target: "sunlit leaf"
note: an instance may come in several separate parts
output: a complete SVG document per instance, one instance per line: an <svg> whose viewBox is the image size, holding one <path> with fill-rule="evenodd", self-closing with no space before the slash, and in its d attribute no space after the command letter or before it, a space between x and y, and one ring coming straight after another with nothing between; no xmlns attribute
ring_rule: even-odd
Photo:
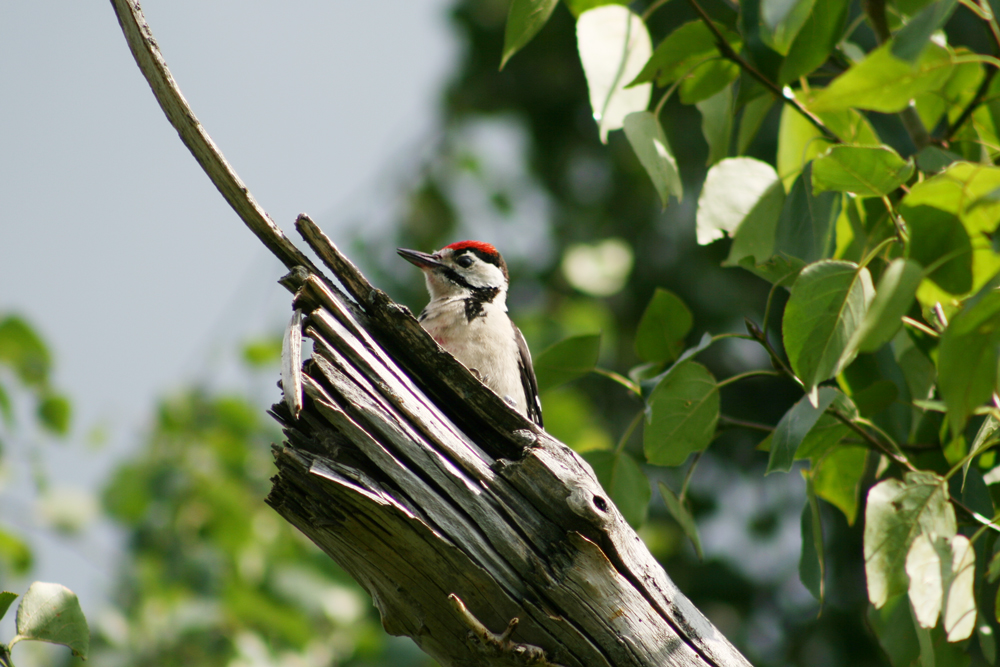
<svg viewBox="0 0 1000 667"><path fill-rule="evenodd" d="M686 536L690 539L699 559L703 559L704 557L697 526L691 514L672 490L661 481L659 481L658 486L669 513L683 530Z"/></svg>
<svg viewBox="0 0 1000 667"><path fill-rule="evenodd" d="M64 645L70 648L75 655L86 659L89 648L90 636L86 619L79 604L76 594L64 586L52 583L34 582L25 594L18 608L16 619L17 640L34 640Z"/></svg>
<svg viewBox="0 0 1000 667"><path fill-rule="evenodd" d="M909 583L905 568L906 559L913 540L921 533L949 538L956 534L956 521L954 511L949 502L946 482L939 476L926 472L911 472L906 474L905 480L887 479L872 487L867 497L864 534L864 552L869 598L875 607L880 607L891 597L908 591Z"/></svg>
<svg viewBox="0 0 1000 667"><path fill-rule="evenodd" d="M976 614L976 605L974 589L975 561L975 552L968 538L963 535L954 535L949 543L952 560L948 578L946 578L947 590L943 613L943 628L950 643L958 642L969 638L975 628Z"/></svg>
<svg viewBox="0 0 1000 667"><path fill-rule="evenodd" d="M947 81L953 65L951 56L945 48L930 43L915 65L891 55L892 43L880 47L832 81L829 86L818 93L808 107L815 112L832 111L853 108L892 113L903 110L917 94L939 89Z"/></svg>
<svg viewBox="0 0 1000 667"><path fill-rule="evenodd" d="M812 184L814 193L829 191L850 192L862 197L883 196L891 192L909 179L914 170L913 160L904 160L891 148L885 146L879 147L838 145L832 147L814 160L812 167Z"/></svg>
<svg viewBox="0 0 1000 667"><path fill-rule="evenodd" d="M598 360L601 334L588 334L567 338L552 345L535 358L533 364L540 392L578 378L592 371Z"/></svg>
<svg viewBox="0 0 1000 667"><path fill-rule="evenodd" d="M719 410L719 391L714 377L705 367L693 361L686 361L676 366L655 388L647 401L646 420L643 437L644 447L648 461L657 465L672 466L681 465L691 453L706 449L714 436Z"/></svg>
<svg viewBox="0 0 1000 667"><path fill-rule="evenodd" d="M511 0L506 24L503 54L500 69L502 69L509 59L529 42L541 29L545 25L559 0Z"/></svg>
<svg viewBox="0 0 1000 667"><path fill-rule="evenodd" d="M636 333L635 346L637 356L644 361L651 362L674 361L683 348L685 336L689 333L693 323L691 312L683 301L671 291L657 288L641 319Z"/></svg>
<svg viewBox="0 0 1000 667"><path fill-rule="evenodd" d="M916 620L923 628L932 628L936 625L943 601L942 562L930 536L921 533L914 538L906 557L905 570L910 582L908 592Z"/></svg>
<svg viewBox="0 0 1000 667"><path fill-rule="evenodd" d="M698 244L705 245L723 237L728 233L731 237L778 180L777 172L768 164L753 158L737 157L725 159L712 166L707 175L699 197L696 219L696 231ZM755 247L764 245L760 240L744 240ZM773 226L769 243L773 248ZM773 217L775 225L777 221L777 211ZM757 257L763 261L769 255ZM779 198L784 200L783 191Z"/></svg>
<svg viewBox="0 0 1000 667"><path fill-rule="evenodd" d="M863 320L874 293L868 270L852 263L832 260L824 260L806 267L795 281L783 318L782 328L786 349L792 368L805 385L807 392L811 392L820 382L834 376L852 360L847 347L849 340Z"/></svg>
<svg viewBox="0 0 1000 667"><path fill-rule="evenodd" d="M634 528L641 526L645 521L651 496L650 482L636 461L628 453L606 450L591 450L581 455L592 467L600 483L628 523Z"/></svg>
<svg viewBox="0 0 1000 667"><path fill-rule="evenodd" d="M607 143L607 132L623 127L624 118L633 112L645 110L648 105L652 87L650 83L642 84L626 89L625 85L635 78L652 54L651 41L644 22L634 13L621 5L604 5L582 13L577 22L577 44L587 82L593 115L598 124L601 141Z"/></svg>
<svg viewBox="0 0 1000 667"><path fill-rule="evenodd" d="M683 195L683 184L667 138L656 116L647 110L629 114L623 121L624 132L632 148L653 184L665 208L672 193L681 202Z"/></svg>

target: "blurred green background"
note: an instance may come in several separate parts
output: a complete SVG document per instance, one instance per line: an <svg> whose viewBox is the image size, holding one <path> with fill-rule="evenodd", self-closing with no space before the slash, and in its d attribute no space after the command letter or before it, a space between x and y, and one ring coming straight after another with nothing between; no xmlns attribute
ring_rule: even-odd
<svg viewBox="0 0 1000 667"><path fill-rule="evenodd" d="M663 208L621 131L600 144L576 50L573 18L562 4L542 32L502 71L498 71L508 0L462 0L449 11L461 47L441 99L441 124L429 150L395 187L407 205L384 225L334 212L318 219L382 289L417 312L427 300L420 275L394 254L397 246L430 250L467 237L494 242L507 258L512 278L509 307L535 354L569 334L602 333L601 366L622 373L639 362L632 341L642 311L658 286L681 295L695 317L689 345L705 333L742 332L744 316L761 322L769 285L741 270L720 268L729 244L696 245L693 215L707 156L698 111L671 99L661 117L686 184L684 200ZM198 386L173 391L157 405L142 441L106 482L99 509L125 536L113 585L113 607L85 610L94 634L92 665L217 666L430 665L408 640L385 636L367 596L345 574L262 503L273 471L269 445L281 439L255 391L234 393ZM700 561L655 492L640 534L680 588L755 665L863 666L888 664L863 620L866 604L859 524L848 527L842 513L823 506L827 553L827 601L822 611L798 580L799 522L805 487L797 474L763 477L767 455L754 450L760 436L738 430L724 432L703 457L689 491L707 554ZM5 411L0 439L57 457L58 447L86 447L86 443L53 444L66 430L51 382L44 335L22 322L28 332L0 351L0 398L20 409ZM542 394L546 429L580 452L613 447L641 405L613 381L595 374ZM722 412L730 417L775 423L800 394L788 380L758 378L728 386L722 391ZM758 346L735 339L714 346L700 358L720 378L768 364ZM9 587L31 579L31 546L15 528L0 525L0 579ZM276 381L278 350L273 337L246 341L241 351L248 387ZM773 163L778 108L773 108L748 154ZM696 17L685 3L677 2L655 15L652 26L660 34ZM684 470L648 468L650 477L678 488ZM878 131L907 154L905 135L886 118ZM641 437L637 432L625 447L642 461ZM961 11L949 25L949 33L964 36ZM869 49L873 38L863 25L854 38ZM70 515L58 527L71 534L79 526ZM45 653L41 660L63 660L66 651ZM37 463L36 485L45 485L44 465ZM706 2L713 12L726 12L727 3Z"/></svg>

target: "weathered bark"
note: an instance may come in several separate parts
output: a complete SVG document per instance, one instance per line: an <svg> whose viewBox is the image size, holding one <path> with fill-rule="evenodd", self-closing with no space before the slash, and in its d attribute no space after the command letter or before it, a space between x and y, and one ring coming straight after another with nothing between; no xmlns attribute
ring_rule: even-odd
<svg viewBox="0 0 1000 667"><path fill-rule="evenodd" d="M578 455L514 411L425 334L411 314L372 286L305 215L296 222L300 232L346 292L341 291L283 235L241 184L181 96L134 0L112 0L130 47L162 107L197 160L244 221L292 271L281 282L293 292L295 313L285 345L284 402L273 409L288 440L274 451L278 473L267 502L356 578L370 592L388 632L409 637L444 665L717 665L729 667L749 664L679 591L604 493L588 465ZM298 362L300 328L313 343L312 356L302 366Z"/></svg>

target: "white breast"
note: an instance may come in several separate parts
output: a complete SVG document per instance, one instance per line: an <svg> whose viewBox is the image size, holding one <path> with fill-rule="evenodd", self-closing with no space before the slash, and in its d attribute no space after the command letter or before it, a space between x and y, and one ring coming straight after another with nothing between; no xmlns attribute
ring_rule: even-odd
<svg viewBox="0 0 1000 667"><path fill-rule="evenodd" d="M518 411L527 416L527 405L518 365L519 354L511 323L507 315L504 303L491 302L483 305L483 315L467 322L464 298L434 300L424 311L421 321L422 325L435 340L468 368L475 371L483 382L501 397L512 399Z"/></svg>

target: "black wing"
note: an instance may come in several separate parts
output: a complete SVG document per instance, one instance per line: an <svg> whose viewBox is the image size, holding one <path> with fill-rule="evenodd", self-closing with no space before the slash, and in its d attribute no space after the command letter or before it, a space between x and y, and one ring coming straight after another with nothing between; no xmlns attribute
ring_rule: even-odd
<svg viewBox="0 0 1000 667"><path fill-rule="evenodd" d="M527 406L527 416L540 427L543 427L542 412L537 384L528 346L521 332L512 322L519 353L519 369Z"/></svg>

